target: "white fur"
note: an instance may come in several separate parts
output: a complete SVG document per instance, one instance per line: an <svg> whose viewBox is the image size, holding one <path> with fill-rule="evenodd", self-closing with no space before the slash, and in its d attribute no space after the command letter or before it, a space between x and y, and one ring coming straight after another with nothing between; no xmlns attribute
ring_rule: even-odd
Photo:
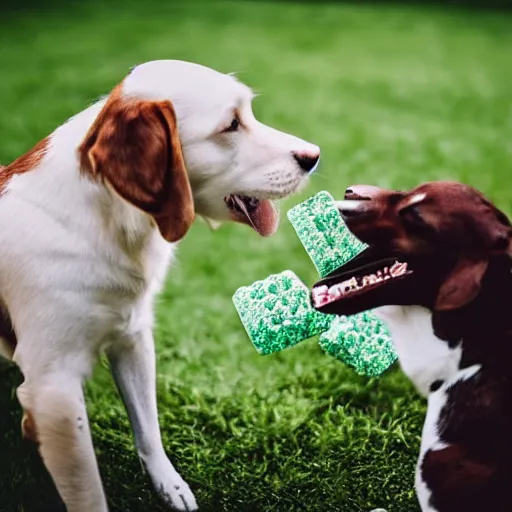
<svg viewBox="0 0 512 512"><path fill-rule="evenodd" d="M447 342L441 340L434 335L432 325L432 312L422 306L385 306L377 309L376 313L389 327L402 370L415 386L419 393L425 397L429 395L430 385L437 380L445 380L457 372L461 355L461 347L450 348Z"/></svg>
<svg viewBox="0 0 512 512"><path fill-rule="evenodd" d="M338 210L343 211L343 210L350 211L357 211L364 207L366 202L362 200L338 200L340 201L335 201L335 204L338 209Z"/></svg>
<svg viewBox="0 0 512 512"><path fill-rule="evenodd" d="M404 209L406 207L414 206L413 205L421 203L427 197L426 193L417 193L409 199L407 203L404 205Z"/></svg>
<svg viewBox="0 0 512 512"><path fill-rule="evenodd" d="M176 247L163 239L146 214L133 207L103 185L81 178L76 150L105 103L104 99L75 116L51 134L49 150L36 168L12 178L0 199L0 298L12 320L18 342L13 358L26 376L18 391L20 403L35 418L41 454L70 512L103 512L107 508L89 433L81 386L102 349L107 353L134 430L136 446L154 484L168 505L180 510L196 510L195 497L165 455L158 426L155 387L155 361L152 332L154 295L160 290ZM252 91L232 77L198 65L176 61L156 61L137 66L123 82L122 94L143 99L171 100L177 114L181 141L197 213L216 221L229 219L223 197L234 192L264 198L279 198L299 190L308 177L293 158L293 153L314 157L320 153L316 146L258 123L251 112ZM221 133L231 122L235 107L245 128L233 133Z"/></svg>
<svg viewBox="0 0 512 512"><path fill-rule="evenodd" d="M422 437L419 457L417 462L415 483L417 496L422 510L422 512L437 512L435 508L430 504L431 492L422 477L421 468L424 458L428 451L434 451L441 450L449 446L440 440L438 430L439 415L446 405L447 397L447 390L458 383L470 379L480 371L481 365L473 365L473 366L457 371L453 374L435 391L431 392L428 398L428 407L422 433Z"/></svg>
<svg viewBox="0 0 512 512"><path fill-rule="evenodd" d="M420 453L417 465L415 483L417 496L422 512L437 512L430 504L431 492L422 478L421 467L424 457L429 450L440 450L448 446L440 440L438 430L439 416L446 403L448 389L457 383L473 377L480 369L480 365L476 365L460 370L459 366L462 352L460 344L456 347L450 348L448 343L436 337L433 331L431 311L421 306L385 306L375 310L377 316L381 318L389 328L394 342L401 368L422 395L428 397L428 408L423 428ZM430 391L430 385L437 380L442 380L443 384L435 391Z"/></svg>

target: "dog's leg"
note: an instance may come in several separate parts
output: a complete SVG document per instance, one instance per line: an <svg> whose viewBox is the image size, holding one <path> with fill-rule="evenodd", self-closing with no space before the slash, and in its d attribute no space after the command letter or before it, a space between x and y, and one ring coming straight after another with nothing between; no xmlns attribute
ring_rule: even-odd
<svg viewBox="0 0 512 512"><path fill-rule="evenodd" d="M56 485L57 489L69 512L104 512L108 510L94 453L80 379L74 374L67 372L34 376L26 369L22 368L26 379L16 392L24 411L22 427L23 436L38 443L41 456Z"/></svg>
<svg viewBox="0 0 512 512"><path fill-rule="evenodd" d="M122 397L130 419L138 453L144 464L150 476L157 491L168 505L180 511L190 511L197 510L197 505L193 493L175 469L167 457L163 448L157 414L155 362L154 344L152 332L148 330L132 336L128 343L113 347L107 353L111 366L114 378Z"/></svg>

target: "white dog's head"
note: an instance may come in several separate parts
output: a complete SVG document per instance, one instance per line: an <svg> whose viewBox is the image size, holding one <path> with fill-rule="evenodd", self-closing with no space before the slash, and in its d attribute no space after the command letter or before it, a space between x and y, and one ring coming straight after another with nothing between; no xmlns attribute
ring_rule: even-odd
<svg viewBox="0 0 512 512"><path fill-rule="evenodd" d="M195 211L200 215L216 221L233 220L252 225L261 235L269 235L275 232L278 224L278 217L274 206L270 200L282 198L298 191L306 184L309 175L316 169L320 154L319 148L300 139L268 127L255 119L250 105L254 95L249 88L233 77L196 64L180 61L164 60L148 62L135 67L122 84L124 95L155 101L169 100L175 109L184 160L193 195Z"/></svg>

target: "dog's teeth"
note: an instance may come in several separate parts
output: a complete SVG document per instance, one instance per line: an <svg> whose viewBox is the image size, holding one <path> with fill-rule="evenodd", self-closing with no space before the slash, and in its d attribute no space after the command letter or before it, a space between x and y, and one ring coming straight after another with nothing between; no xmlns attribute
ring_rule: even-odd
<svg viewBox="0 0 512 512"><path fill-rule="evenodd" d="M364 276L362 282L363 286L366 286L374 284L379 281L378 280L377 276L374 274L371 274Z"/></svg>
<svg viewBox="0 0 512 512"><path fill-rule="evenodd" d="M323 295L327 294L329 289L328 288L326 285L322 285L322 286L315 288L314 287L313 293L316 295Z"/></svg>
<svg viewBox="0 0 512 512"><path fill-rule="evenodd" d="M329 290L329 294L333 299L337 299L341 297L343 295L343 291L342 290L341 285L333 285Z"/></svg>
<svg viewBox="0 0 512 512"><path fill-rule="evenodd" d="M332 285L332 286L328 288L328 295L334 297L337 289L338 289L339 285Z"/></svg>
<svg viewBox="0 0 512 512"><path fill-rule="evenodd" d="M331 299L329 296L329 290L327 286L324 285L313 289L312 293L314 304L317 308L329 303Z"/></svg>
<svg viewBox="0 0 512 512"><path fill-rule="evenodd" d="M313 295L313 299L315 306L320 307L330 302L329 291L328 287L324 285L317 288L314 288L312 293Z"/></svg>
<svg viewBox="0 0 512 512"><path fill-rule="evenodd" d="M324 295L326 296L322 296L318 304L316 304L320 307L324 305L329 304L331 301L328 295Z"/></svg>
<svg viewBox="0 0 512 512"><path fill-rule="evenodd" d="M396 261L393 265L390 270L390 272L393 277L397 277L405 274L407 270L407 263L403 263Z"/></svg>
<svg viewBox="0 0 512 512"><path fill-rule="evenodd" d="M313 289L312 294L313 298L316 299L324 296L324 293L319 292L315 289Z"/></svg>
<svg viewBox="0 0 512 512"><path fill-rule="evenodd" d="M315 306L319 307L336 300L351 293L381 282L401 276L408 273L408 264L396 261L391 267L386 267L373 273L368 274L359 278L355 277L329 287L324 285L314 289L312 293Z"/></svg>
<svg viewBox="0 0 512 512"><path fill-rule="evenodd" d="M344 292L346 293L359 289L359 285L356 278L354 277L349 280L341 284L344 286Z"/></svg>
<svg viewBox="0 0 512 512"><path fill-rule="evenodd" d="M354 277L349 280L336 284L332 286L328 289L328 295L332 300L336 300L347 294L360 288L355 277Z"/></svg>

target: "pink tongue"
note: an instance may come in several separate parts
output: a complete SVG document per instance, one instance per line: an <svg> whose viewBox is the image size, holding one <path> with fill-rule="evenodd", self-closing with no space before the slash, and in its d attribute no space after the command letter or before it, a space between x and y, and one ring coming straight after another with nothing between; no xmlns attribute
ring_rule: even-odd
<svg viewBox="0 0 512 512"><path fill-rule="evenodd" d="M244 202L236 196L234 196L237 203L241 209L244 217L243 221L250 225L262 236L272 236L276 231L279 224L279 216L278 211L274 204L269 200L260 200L255 208L249 212Z"/></svg>

